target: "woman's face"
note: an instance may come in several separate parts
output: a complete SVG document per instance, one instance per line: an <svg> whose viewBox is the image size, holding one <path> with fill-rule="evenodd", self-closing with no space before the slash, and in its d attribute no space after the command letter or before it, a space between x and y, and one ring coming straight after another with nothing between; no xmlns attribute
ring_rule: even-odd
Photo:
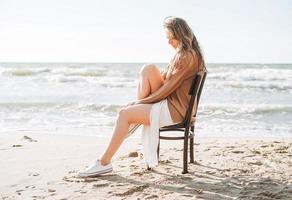
<svg viewBox="0 0 292 200"><path fill-rule="evenodd" d="M179 43L180 42L176 39L174 39L173 33L169 30L167 28L165 29L166 31L166 36L169 44L175 49L178 47Z"/></svg>

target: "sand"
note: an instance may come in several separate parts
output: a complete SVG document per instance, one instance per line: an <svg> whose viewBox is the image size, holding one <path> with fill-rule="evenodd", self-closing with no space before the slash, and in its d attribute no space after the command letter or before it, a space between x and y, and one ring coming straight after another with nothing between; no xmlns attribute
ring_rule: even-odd
<svg viewBox="0 0 292 200"><path fill-rule="evenodd" d="M292 138L265 138L261 139L251 138L196 138L195 145L195 164L189 164L189 174L182 174L182 141L161 141L161 153L159 165L149 172L142 160L142 156L140 139L134 138L127 139L113 159L113 172L105 175L85 179L77 177L77 172L83 168L103 153L110 139L91 136L78 136L23 133L14 134L0 134L0 199L64 199L170 199L268 199L292 199Z"/></svg>

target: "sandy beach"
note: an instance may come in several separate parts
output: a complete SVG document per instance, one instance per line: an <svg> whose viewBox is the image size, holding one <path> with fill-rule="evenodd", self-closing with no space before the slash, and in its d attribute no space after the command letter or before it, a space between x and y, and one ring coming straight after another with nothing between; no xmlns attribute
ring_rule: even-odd
<svg viewBox="0 0 292 200"><path fill-rule="evenodd" d="M189 164L189 174L181 174L182 168L182 141L161 141L161 153L159 165L149 172L142 160L141 144L138 138L128 138L113 159L114 172L94 178L81 179L77 177L77 172L102 154L110 138L102 138L91 136L77 136L42 134L17 134L0 134L0 164L1 168L0 179L0 196L1 200L16 199L128 199L292 199L292 139L270 138L259 139L245 138L197 138L195 145L195 164Z"/></svg>

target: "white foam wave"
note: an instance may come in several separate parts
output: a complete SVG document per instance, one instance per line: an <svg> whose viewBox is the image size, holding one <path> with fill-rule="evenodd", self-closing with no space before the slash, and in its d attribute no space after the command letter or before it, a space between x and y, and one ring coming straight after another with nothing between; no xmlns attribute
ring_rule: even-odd
<svg viewBox="0 0 292 200"><path fill-rule="evenodd" d="M230 116L239 115L264 115L283 114L291 114L292 116L292 105L263 105L265 104L260 105L244 104L246 105L236 104L229 104L231 105L223 104L217 104L212 105L203 105L199 111L201 115L207 115L211 116L218 115L226 115Z"/></svg>
<svg viewBox="0 0 292 200"><path fill-rule="evenodd" d="M13 69L9 68L11 69L5 69L3 70L2 68L2 74L4 75L21 76L30 76L37 75L43 73L48 73L52 70L51 69L45 68L11 68Z"/></svg>

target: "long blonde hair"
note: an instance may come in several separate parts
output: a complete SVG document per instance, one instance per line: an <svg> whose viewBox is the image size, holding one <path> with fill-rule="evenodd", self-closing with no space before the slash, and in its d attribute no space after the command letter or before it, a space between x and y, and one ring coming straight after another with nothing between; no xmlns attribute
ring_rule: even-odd
<svg viewBox="0 0 292 200"><path fill-rule="evenodd" d="M198 58L199 67L201 68L201 67L205 68L205 64L202 52L198 42L192 30L184 19L171 16L164 18L163 26L169 30L173 35L175 39L179 41L178 53L184 53L189 51L192 49L195 51Z"/></svg>

